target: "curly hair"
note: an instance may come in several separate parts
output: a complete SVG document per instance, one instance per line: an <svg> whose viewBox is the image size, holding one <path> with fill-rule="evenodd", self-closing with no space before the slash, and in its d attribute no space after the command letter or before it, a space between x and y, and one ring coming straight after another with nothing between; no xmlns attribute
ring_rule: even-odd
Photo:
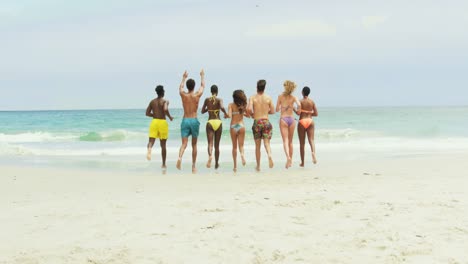
<svg viewBox="0 0 468 264"><path fill-rule="evenodd" d="M283 85L284 86L284 90L283 95L288 96L286 95L291 95L295 89L296 88L296 84L292 81L288 80L286 80Z"/></svg>
<svg viewBox="0 0 468 264"><path fill-rule="evenodd" d="M233 98L234 104L238 107L239 111L241 114L245 111L247 104L247 98L243 90L235 90L233 93Z"/></svg>

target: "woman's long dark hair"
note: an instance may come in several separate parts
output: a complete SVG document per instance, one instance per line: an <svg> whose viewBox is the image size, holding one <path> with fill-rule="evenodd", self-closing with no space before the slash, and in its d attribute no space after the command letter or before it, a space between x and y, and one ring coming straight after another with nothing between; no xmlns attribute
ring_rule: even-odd
<svg viewBox="0 0 468 264"><path fill-rule="evenodd" d="M233 93L233 99L234 103L238 108L240 113L243 114L246 108L247 104L247 99L245 94L243 90L235 90Z"/></svg>

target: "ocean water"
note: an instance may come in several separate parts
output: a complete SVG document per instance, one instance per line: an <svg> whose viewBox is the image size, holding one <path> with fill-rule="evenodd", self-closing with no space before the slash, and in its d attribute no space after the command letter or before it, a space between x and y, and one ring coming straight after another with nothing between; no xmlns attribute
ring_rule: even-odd
<svg viewBox="0 0 468 264"><path fill-rule="evenodd" d="M134 110L87 110L65 111L0 111L0 159L4 164L19 161L37 164L79 164L87 166L122 166L133 167L144 166L145 162L144 157L148 138L147 131L151 119L145 116L145 109ZM318 156L323 153L332 158L338 158L346 153L371 155L383 154L389 157L438 152L454 152L468 150L468 107L397 107L327 108L319 108L319 116L315 118L316 126L316 144ZM169 125L170 133L168 141L168 162L174 162L177 158L177 152L180 145L180 123L182 119L182 109L169 109L175 118ZM222 162L231 162L231 142L229 134L229 119L223 119L223 134L221 142ZM278 125L279 114L270 116L274 126L272 144L276 156L283 157L281 138ZM205 124L208 116L199 114L201 125L198 149L200 161L206 160L206 141ZM251 131L252 119L246 119L247 134L245 144L249 160L254 160L253 151L253 140ZM184 156L185 162L190 162L190 147ZM159 148L156 143L155 158L159 160ZM355 159L363 156L355 155Z"/></svg>

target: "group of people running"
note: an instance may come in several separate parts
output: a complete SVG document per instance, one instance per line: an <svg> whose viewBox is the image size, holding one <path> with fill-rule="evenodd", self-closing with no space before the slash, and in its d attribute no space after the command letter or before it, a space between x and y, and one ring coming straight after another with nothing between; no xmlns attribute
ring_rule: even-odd
<svg viewBox="0 0 468 264"><path fill-rule="evenodd" d="M214 153L215 168L219 168L219 146L222 133L222 124L220 112L224 113L224 118L231 118L230 131L232 142L232 154L234 166L233 170L237 171L237 150L239 149L242 165L245 166L246 162L244 151L244 142L246 130L244 123L244 117L253 118L254 122L252 128L256 149L256 171L260 170L261 145L262 140L268 156L270 169L274 166L270 145L273 127L269 120L268 116L277 112L281 113L279 124L286 160L285 168L292 167L293 137L296 125L294 114L299 115L299 124L297 128L300 145L301 167L304 167L304 155L305 137L307 136L312 153L312 162L316 163L314 139L314 130L315 126L312 117L319 115L314 101L309 98L310 88L305 86L302 91L303 98L300 100L292 94L296 87L295 83L288 80L284 82L284 92L278 96L276 107L274 107L273 100L265 93L266 81L260 79L257 83L257 93L248 99L243 90L234 90L233 95L233 102L228 105L228 110L224 109L223 100L217 97L219 88L215 85L211 85L211 96L205 99L201 110L201 114L208 113L209 117L206 126L206 132L208 144L208 160L206 166L210 169L213 158L213 147ZM179 88L184 113L180 128L182 141L176 166L180 171L183 155L188 144L189 137L191 136L192 153L192 172L196 174L197 145L200 123L197 118L199 103L205 87L205 74L202 69L200 73L201 81L200 88L195 92L195 82L192 78L187 80L188 75L187 71L184 72ZM158 85L155 90L158 98L153 99L149 104L146 111L146 116L153 118L149 128L149 141L147 147L147 159L151 161L151 151L156 139L160 139L162 162L162 168L166 169L166 144L168 136L168 124L166 120L166 115L172 122L173 118L169 111L169 101L163 98L165 93L163 86ZM187 86L187 92L183 87Z"/></svg>

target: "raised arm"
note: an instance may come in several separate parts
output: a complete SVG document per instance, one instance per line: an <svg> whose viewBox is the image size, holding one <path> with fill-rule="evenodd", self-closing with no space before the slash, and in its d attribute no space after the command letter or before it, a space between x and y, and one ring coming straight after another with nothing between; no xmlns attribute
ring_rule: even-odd
<svg viewBox="0 0 468 264"><path fill-rule="evenodd" d="M204 78L205 74L203 68L200 73L201 80L201 84L199 89L197 93L199 97L201 97L203 93L205 86L205 82Z"/></svg>
<svg viewBox="0 0 468 264"><path fill-rule="evenodd" d="M151 101L148 106L146 110L146 116L149 117L153 117L152 112L152 106L151 108L152 101Z"/></svg>
<svg viewBox="0 0 468 264"><path fill-rule="evenodd" d="M179 94L182 95L184 91L184 87L186 79L187 79L188 75L187 71L186 70L183 74L182 80L179 87Z"/></svg>
<svg viewBox="0 0 468 264"><path fill-rule="evenodd" d="M172 122L173 118L170 114L168 108L169 102L167 99L164 104L164 111L166 116L169 117L169 118Z"/></svg>

